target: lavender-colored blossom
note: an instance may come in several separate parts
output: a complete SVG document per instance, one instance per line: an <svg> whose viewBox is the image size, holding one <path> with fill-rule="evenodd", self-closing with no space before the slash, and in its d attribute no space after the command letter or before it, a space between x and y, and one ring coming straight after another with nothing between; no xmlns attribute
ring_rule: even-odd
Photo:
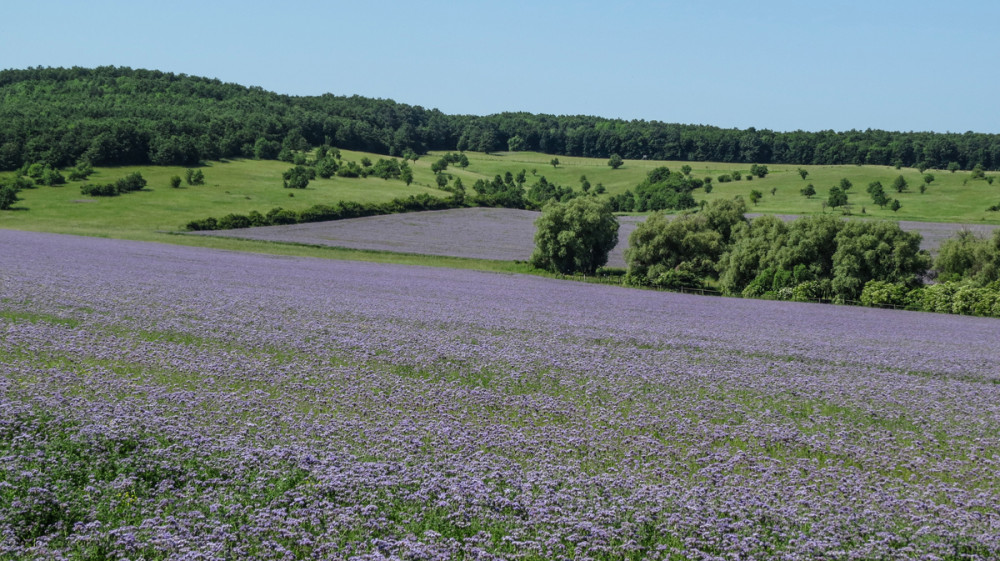
<svg viewBox="0 0 1000 561"><path fill-rule="evenodd" d="M1000 320L811 304L691 296L512 275L253 254L0 230L0 558L77 559L104 552L108 558L219 559L986 559L1000 557Z"/></svg>

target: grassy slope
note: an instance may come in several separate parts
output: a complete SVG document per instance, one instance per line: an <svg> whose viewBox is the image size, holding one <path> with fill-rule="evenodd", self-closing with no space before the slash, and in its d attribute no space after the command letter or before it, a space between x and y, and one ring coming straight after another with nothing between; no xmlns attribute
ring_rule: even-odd
<svg viewBox="0 0 1000 561"><path fill-rule="evenodd" d="M59 187L41 187L20 192L21 201L15 206L26 210L0 213L0 227L74 234L93 235L145 240L162 238L157 231L176 231L192 220L232 213L245 214L254 210L264 213L275 207L300 210L316 204L348 200L360 202L381 202L422 193L443 197L449 194L430 187L433 177L430 172L416 174L415 182L409 186L400 181L365 178L350 179L338 178L312 180L306 190L282 189L282 175L292 164L276 161L235 160L226 162L211 162L204 166L205 184L174 189L169 186L169 178L175 175L184 176L184 168L152 166L101 168L86 182L71 182ZM134 171L140 171L148 183L146 190L115 197L87 197L80 194L79 186L85 183L108 183ZM365 154L343 151L344 160L358 160Z"/></svg>
<svg viewBox="0 0 1000 561"><path fill-rule="evenodd" d="M233 213L265 212L277 206L299 210L315 204L343 200L374 202L426 192L440 197L449 195L432 187L434 179L430 166L441 154L425 155L412 165L416 178L412 185L374 178L315 180L304 190L288 190L281 188L281 174L291 166L286 162L243 160L208 163L204 168L206 185L169 188L169 177L184 174L184 168L148 166L98 169L88 182L107 183L138 169L149 182L146 191L110 198L83 197L79 190L80 182L23 191L17 207L25 210L0 212L0 227L5 228L120 238L273 253L412 263L464 268L471 267L518 273L524 266L495 262L408 256L369 252L170 235L190 220ZM930 171L936 178L924 195L918 191L923 176L916 169L873 166L815 166L769 165L770 175L763 179L726 183L715 181L713 193L695 192L696 201L746 195L755 188L766 194L754 211L766 213L797 214L822 212L821 202L843 176L854 182L849 196L857 215L864 205L866 216L923 221L1000 223L1000 216L984 209L1000 200L1000 184L969 180L969 172ZM593 184L603 183L611 195L636 186L652 168L665 165L678 171L685 162L627 161L623 167L613 171L604 160L560 156L558 168L550 166L551 155L527 152L490 154L468 153L471 163L466 170L450 167L448 172L462 178L468 189L478 179L523 169L529 172L529 185L542 175L553 182L579 189L581 174ZM893 178L902 173L912 187L909 192L897 195L904 207L897 213L872 206L864 186L878 179L889 189ZM694 177L716 176L736 170L747 171L747 164L691 163ZM798 190L811 182L820 194L808 200ZM366 155L376 161L379 155L342 151L344 160L357 160ZM801 166L809 171L809 177L803 181L796 171Z"/></svg>
<svg viewBox="0 0 1000 561"><path fill-rule="evenodd" d="M750 165L707 162L649 161L628 160L623 167L613 171L604 160L583 158L559 157L560 165L554 169L549 163L551 155L523 152L485 155L470 153L471 164L468 171L459 173L468 187L472 184L465 178L486 177L509 170L513 172L535 169L549 180L578 189L580 175L586 175L591 184L603 183L611 195L635 187L651 169L662 166L679 171L684 164L693 166L692 176L702 178L709 176L713 178L713 190L709 195L699 188L694 194L696 200L711 200L741 195L747 198L752 189L760 190L765 196L753 210L757 212L779 214L807 214L823 212L822 201L826 199L830 188L839 184L842 177L854 183L848 194L853 214L859 215L864 206L866 216L902 220L1000 224L1000 214L985 211L987 207L1000 202L1000 181L991 185L982 180L970 180L968 170L952 173L942 170L926 170L936 177L923 195L919 191L919 185L923 183L923 175L915 168L896 169L888 166L809 166L769 164L769 176L763 179L725 183L718 183L718 175L738 170L747 173ZM866 191L867 184L876 180L881 181L889 196L900 200L902 208L897 212L875 206ZM902 174L909 184L909 191L899 194L892 192L892 180ZM809 200L799 193L809 182L814 185L818 193ZM796 171L800 168L806 169L809 174L804 181ZM772 188L778 189L772 197L770 192ZM433 157L428 155L418 163Z"/></svg>

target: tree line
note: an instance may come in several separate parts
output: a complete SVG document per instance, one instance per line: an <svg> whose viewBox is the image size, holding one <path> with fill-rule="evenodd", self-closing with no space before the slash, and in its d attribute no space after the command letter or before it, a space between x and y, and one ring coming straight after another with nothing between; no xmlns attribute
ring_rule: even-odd
<svg viewBox="0 0 1000 561"><path fill-rule="evenodd" d="M357 96L289 96L211 79L157 71L108 66L95 68L35 68L0 71L0 170L16 170L26 163L43 162L55 168L67 168L82 160L94 165L193 165L201 161L236 157L277 158L279 154L330 144L343 148L396 156L430 151L475 151L530 150L557 155L607 158L797 164L867 164L949 169L1000 169L1000 135L977 133L896 132L876 130L778 132L764 129L738 129L585 116L563 116L523 113L504 113L486 116L448 115L434 109Z"/></svg>

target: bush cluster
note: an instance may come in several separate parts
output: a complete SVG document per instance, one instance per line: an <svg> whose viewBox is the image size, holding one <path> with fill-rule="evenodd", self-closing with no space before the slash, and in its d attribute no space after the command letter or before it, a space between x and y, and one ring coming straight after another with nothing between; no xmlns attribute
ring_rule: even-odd
<svg viewBox="0 0 1000 561"><path fill-rule="evenodd" d="M725 294L768 298L857 300L867 281L880 280L917 288L930 263L929 255L919 249L920 235L903 231L893 222L844 221L828 216L806 217L787 223L773 216L764 216L748 221L744 216L747 209L742 199L714 201L698 213L686 213L672 219L656 213L633 231L625 256L628 267L627 282L638 285L703 288L714 284Z"/></svg>
<svg viewBox="0 0 1000 561"><path fill-rule="evenodd" d="M460 206L450 199L439 199L425 193L404 198L398 198L386 203L378 203L364 204L346 201L341 201L331 205L315 205L301 211L278 208L272 209L265 214L253 211L247 215L231 214L219 218L211 217L189 222L184 228L189 231L221 230L251 227L316 222L426 210L441 210Z"/></svg>
<svg viewBox="0 0 1000 561"><path fill-rule="evenodd" d="M137 191L142 189L147 185L147 181L143 178L140 172L134 172L120 179L113 183L103 184L86 184L81 186L81 194L91 196L117 196L121 194Z"/></svg>
<svg viewBox="0 0 1000 561"><path fill-rule="evenodd" d="M860 301L862 305L876 307L890 307L921 311L990 317L1000 317L1000 282L991 283L985 286L978 286L972 281L949 281L911 289L904 285L880 281L872 281L867 283L861 295Z"/></svg>

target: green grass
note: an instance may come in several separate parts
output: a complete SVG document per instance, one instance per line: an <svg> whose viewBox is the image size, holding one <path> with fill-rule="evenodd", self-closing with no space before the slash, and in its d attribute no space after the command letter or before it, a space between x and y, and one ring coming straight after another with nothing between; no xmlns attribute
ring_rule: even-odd
<svg viewBox="0 0 1000 561"><path fill-rule="evenodd" d="M276 206L300 211L316 204L330 204L343 199L365 203L390 201L394 198L426 193L441 197L449 194L430 187L433 177L428 168L426 175L421 173L409 187L400 181L374 178L348 178L314 179L305 190L282 188L282 173L291 167L290 163L275 161L235 160L224 162L210 162L202 167L205 177L205 185L170 187L169 178L175 175L184 176L185 167L134 166L97 169L89 180L52 187L41 186L21 192L14 210L0 213L0 227L5 228L143 240L172 241L161 233L180 230L189 221L212 216L220 217L230 213L245 214L255 210L264 213ZM108 183L137 170L149 182L145 190L114 197L89 197L81 195L80 186L86 183ZM356 161L365 154L343 151L343 159Z"/></svg>
<svg viewBox="0 0 1000 561"><path fill-rule="evenodd" d="M313 180L306 190L283 189L281 175L292 164L276 161L237 160L208 163L202 167L206 180L205 185L170 188L169 177L184 174L185 168L146 166L98 168L88 183L108 183L137 170L149 181L145 190L116 197L87 197L80 194L80 182L22 191L15 210L0 212L0 228L119 238L277 254L482 269L504 272L532 272L531 268L521 264L282 244L173 235L191 220L257 211L264 213L276 207L300 210L316 204L330 204L340 200L373 203L424 193L444 198L449 194L437 189L430 167L444 153L435 151L412 163L414 182L408 186L401 181L372 178ZM653 169L663 165L679 171L684 164L692 166L694 178L713 177L713 191L706 194L702 188L693 192L696 200L713 200L741 195L747 198L753 188L765 195L751 211L778 214L812 214L824 212L822 204L831 188L846 177L855 185L849 192L852 213L857 216L922 221L1000 224L1000 213L986 212L986 207L1000 202L1000 184L970 179L970 172L929 170L936 178L923 195L919 191L923 175L917 169L880 166L824 166L768 165L770 173L766 178L719 183L717 176L737 170L747 173L749 164L628 160L617 170L610 169L606 159L559 157L559 166L551 166L552 155L530 152L504 152L487 154L468 152L469 168L448 167L447 173L460 178L469 190L476 180L527 170L528 186L543 175L551 182L579 189L582 174L595 186L602 183L610 196L635 187ZM880 180L889 192L893 178L901 174L910 182L909 192L887 194L903 203L898 213L876 207L864 189L871 181ZM375 160L383 156L342 150L342 159L358 161L365 156ZM814 184L818 195L808 199L799 193L808 182ZM810 173L804 181L796 171L801 167Z"/></svg>
<svg viewBox="0 0 1000 561"><path fill-rule="evenodd" d="M830 188L839 184L842 178L848 178L854 186L849 190L850 211L854 215L900 220L1000 224L1000 213L988 212L987 207L1000 202L1000 180L990 184L983 180L972 180L969 171L925 170L936 178L922 195L919 190L924 174L913 168L896 169L889 166L830 165L823 166L768 164L769 174L765 177L719 184L717 176L737 171L748 174L750 165L712 162L651 161L627 160L617 171L610 168L605 159L559 157L560 165L554 168L549 162L554 156L530 152L488 154L469 153L470 165L466 171L449 168L449 172L461 177L468 188L478 178L491 179L497 174L527 170L530 184L543 175L551 182L579 189L581 175L585 175L592 185L603 184L612 195L634 188L654 168L664 166L679 172L684 164L693 167L691 175L698 178L713 177L713 191L707 194L701 188L694 192L695 199L709 201L741 195L748 200L750 191L756 189L765 195L750 211L771 214L811 214L841 212L823 208L822 203L827 198ZM898 212L876 207L865 189L872 181L881 181L889 198L898 198L903 206ZM909 184L908 192L896 193L892 188L892 181L901 174ZM808 199L799 193L809 183L814 185L818 194ZM443 153L433 153L417 162L428 166ZM798 173L799 168L807 170L809 175L803 180ZM532 170L537 170L537 176L530 175ZM997 180L1000 174L990 173Z"/></svg>

